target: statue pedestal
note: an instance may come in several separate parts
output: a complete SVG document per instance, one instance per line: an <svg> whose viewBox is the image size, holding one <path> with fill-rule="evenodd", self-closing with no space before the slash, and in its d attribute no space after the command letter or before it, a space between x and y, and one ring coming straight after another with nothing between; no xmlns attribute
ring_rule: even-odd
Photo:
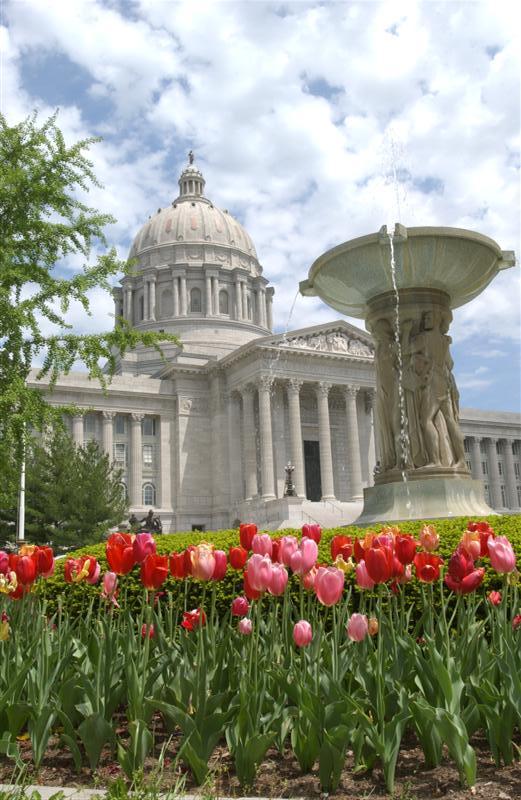
<svg viewBox="0 0 521 800"><path fill-rule="evenodd" d="M387 523L411 520L425 520L463 516L488 516L496 513L485 502L482 481L469 478L445 478L437 477L403 482L391 482L364 489L364 506L361 516L352 524L362 526L378 523Z"/></svg>

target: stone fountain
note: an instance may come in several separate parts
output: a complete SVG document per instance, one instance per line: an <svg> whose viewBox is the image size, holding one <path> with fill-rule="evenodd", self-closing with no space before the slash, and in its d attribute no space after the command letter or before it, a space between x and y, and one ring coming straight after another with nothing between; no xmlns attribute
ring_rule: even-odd
<svg viewBox="0 0 521 800"><path fill-rule="evenodd" d="M316 296L345 315L362 318L375 341L376 391L375 422L380 470L375 476L375 486L364 489L364 508L356 524L494 513L485 502L482 481L472 479L465 462L463 438L459 425L459 396L452 370L449 329L453 310L477 297L500 271L515 264L514 252L501 250L494 240L473 231L441 227L405 227L397 223L392 233L384 226L379 232L345 242L321 255L310 268L308 279L300 283L300 292L306 296Z"/></svg>

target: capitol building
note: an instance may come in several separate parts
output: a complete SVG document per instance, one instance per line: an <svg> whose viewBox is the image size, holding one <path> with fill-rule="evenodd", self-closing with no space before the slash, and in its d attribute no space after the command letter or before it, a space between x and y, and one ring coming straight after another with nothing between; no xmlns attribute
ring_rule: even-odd
<svg viewBox="0 0 521 800"><path fill-rule="evenodd" d="M252 240L240 223L205 196L205 178L191 159L179 178L179 197L149 219L137 233L128 256L137 264L114 291L115 317L123 317L139 330L175 333L183 346L165 342L162 357L155 349L142 346L118 359L116 374L105 392L83 372L72 372L60 378L49 398L54 405L74 404L86 411L69 422L75 443L96 440L122 470L130 511L142 518L151 507L161 516L164 532L234 527L238 520L255 522L262 527L300 526L305 521L331 526L352 522L361 512L364 487L371 486L377 461L373 413L375 378L373 338L366 332L342 320L274 335L272 328L273 289L264 274ZM460 409L467 464L474 478L483 479L488 504L499 512L521 511L521 414ZM295 496L285 496L286 464L292 464ZM45 388L34 371L29 384Z"/></svg>

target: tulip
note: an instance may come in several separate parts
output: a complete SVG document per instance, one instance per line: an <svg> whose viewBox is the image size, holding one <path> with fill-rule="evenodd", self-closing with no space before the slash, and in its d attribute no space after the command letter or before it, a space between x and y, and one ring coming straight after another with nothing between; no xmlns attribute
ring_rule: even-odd
<svg viewBox="0 0 521 800"><path fill-rule="evenodd" d="M487 541L489 554L492 567L499 573L510 573L514 571L516 567L516 559L514 551L510 542L505 536L496 536L498 537L489 536Z"/></svg>
<svg viewBox="0 0 521 800"><path fill-rule="evenodd" d="M316 566L314 566L306 573L302 575L302 584L306 590L310 590L314 589L315 580L318 570Z"/></svg>
<svg viewBox="0 0 521 800"><path fill-rule="evenodd" d="M320 543L322 532L320 525L316 524L304 524L302 527L302 537L310 538L315 541L317 545Z"/></svg>
<svg viewBox="0 0 521 800"><path fill-rule="evenodd" d="M398 535L395 539L395 554L398 560L404 565L410 564L413 562L416 551L417 543L411 535Z"/></svg>
<svg viewBox="0 0 521 800"><path fill-rule="evenodd" d="M481 557L481 545L479 533L474 531L466 530L460 540L459 547L465 551L473 561Z"/></svg>
<svg viewBox="0 0 521 800"><path fill-rule="evenodd" d="M151 639L155 637L155 628L153 624L149 624L143 623L141 630L141 635L143 639L147 638Z"/></svg>
<svg viewBox="0 0 521 800"><path fill-rule="evenodd" d="M106 558L111 571L119 575L124 575L129 573L133 568L136 562L133 547L133 541L134 537L130 534L122 533L114 533L108 539L106 545Z"/></svg>
<svg viewBox="0 0 521 800"><path fill-rule="evenodd" d="M238 596L233 600L231 608L231 612L232 616L244 617L248 614L250 606L246 597L242 596Z"/></svg>
<svg viewBox="0 0 521 800"><path fill-rule="evenodd" d="M356 561L365 560L365 554L367 549L371 548L376 537L376 534L372 531L368 531L363 539L354 539L353 548L354 556Z"/></svg>
<svg viewBox="0 0 521 800"><path fill-rule="evenodd" d="M293 632L293 638L294 642L297 647L306 647L311 643L313 636L312 627L308 621L304 620L300 620L294 625Z"/></svg>
<svg viewBox="0 0 521 800"><path fill-rule="evenodd" d="M320 603L327 606L331 606L337 603L340 599L342 595L344 586L344 573L340 570L334 567L320 567L317 572L314 586L317 597Z"/></svg>
<svg viewBox="0 0 521 800"><path fill-rule="evenodd" d="M241 524L239 531L240 543L242 547L248 551L250 551L252 546L252 542L253 538L257 532L257 526L254 524Z"/></svg>
<svg viewBox="0 0 521 800"><path fill-rule="evenodd" d="M192 548L190 555L192 568L191 573L194 578L205 581L211 579L215 570L216 561L212 544L202 543Z"/></svg>
<svg viewBox="0 0 521 800"><path fill-rule="evenodd" d="M181 579L186 579L190 573L190 565L185 556L185 551L178 553L174 552L170 554L169 561L170 573L174 578Z"/></svg>
<svg viewBox="0 0 521 800"><path fill-rule="evenodd" d="M9 567L9 558L8 554L4 551L0 550L0 574L7 574Z"/></svg>
<svg viewBox="0 0 521 800"><path fill-rule="evenodd" d="M330 544L330 550L332 559L335 560L340 554L346 562L351 556L353 552L353 546L351 537L340 535L333 537Z"/></svg>
<svg viewBox="0 0 521 800"><path fill-rule="evenodd" d="M251 548L254 554L258 554L262 556L267 555L271 557L273 548L272 543L271 537L267 533L263 534L256 533L252 540Z"/></svg>
<svg viewBox="0 0 521 800"><path fill-rule="evenodd" d="M393 550L395 546L395 535L393 531L389 532L390 529L387 529L387 532L382 531L381 533L375 536L371 547L385 547ZM399 529L396 529L398 532L399 534Z"/></svg>
<svg viewBox="0 0 521 800"><path fill-rule="evenodd" d="M137 534L133 542L133 553L135 562L141 564L147 556L156 552L156 543L151 533L143 532Z"/></svg>
<svg viewBox="0 0 521 800"><path fill-rule="evenodd" d="M467 525L467 530L471 532L477 532L480 542L480 557L489 556L488 543L488 539L490 536L495 537L495 533L492 527L486 522L469 522Z"/></svg>
<svg viewBox="0 0 521 800"><path fill-rule="evenodd" d="M436 532L434 525L424 525L420 532L419 539L421 547L426 551L430 553L438 548L440 541L439 536Z"/></svg>
<svg viewBox="0 0 521 800"><path fill-rule="evenodd" d="M17 576L15 571L11 570L6 573L0 573L0 594L8 594L12 596L17 591L18 585L18 581Z"/></svg>
<svg viewBox="0 0 521 800"><path fill-rule="evenodd" d="M374 589L375 583L370 576L367 570L365 560L361 559L356 566L355 571L356 579L358 586L362 589L369 590Z"/></svg>
<svg viewBox="0 0 521 800"><path fill-rule="evenodd" d="M353 641L360 642L368 635L368 621L367 616L359 613L353 613L349 620L346 629L348 637Z"/></svg>
<svg viewBox="0 0 521 800"><path fill-rule="evenodd" d="M343 556L341 553L335 558L334 565L335 567L342 570L346 574L350 574L355 568L354 561L353 563L352 558L349 557L347 561L345 561Z"/></svg>
<svg viewBox="0 0 521 800"><path fill-rule="evenodd" d="M118 576L113 572L108 571L104 573L102 584L103 588L102 591L102 596L108 599L112 599L116 593L118 582Z"/></svg>
<svg viewBox="0 0 521 800"><path fill-rule="evenodd" d="M291 558L293 554L300 548L297 539L292 536L283 536L279 541L279 562L286 566L290 566Z"/></svg>
<svg viewBox="0 0 521 800"><path fill-rule="evenodd" d="M140 574L141 582L146 589L153 590L157 590L164 582L168 576L169 569L168 556L164 556L156 554L149 554L141 565Z"/></svg>
<svg viewBox="0 0 521 800"><path fill-rule="evenodd" d="M448 572L445 578L446 585L453 591L459 594L466 594L470 593L479 587L483 580L485 572L484 568L471 569L464 577L459 580Z"/></svg>
<svg viewBox="0 0 521 800"><path fill-rule="evenodd" d="M244 593L249 600L254 600L258 599L262 596L262 592L254 589L251 585L249 580L247 570L243 574L243 585Z"/></svg>
<svg viewBox="0 0 521 800"><path fill-rule="evenodd" d="M368 573L375 583L384 583L393 575L394 565L393 561L394 557L392 549L385 546L378 546L369 548L365 552L365 561Z"/></svg>
<svg viewBox="0 0 521 800"><path fill-rule="evenodd" d="M248 618L244 618L239 621L238 625L238 629L241 634L246 636L251 635L253 627L252 620Z"/></svg>
<svg viewBox="0 0 521 800"><path fill-rule="evenodd" d="M215 568L212 576L212 580L217 581L223 579L226 573L227 567L227 560L226 553L221 550L214 550Z"/></svg>
<svg viewBox="0 0 521 800"><path fill-rule="evenodd" d="M442 558L429 552L420 552L415 555L414 560L414 564L417 578L422 582L431 583L439 578L440 574L440 565L444 563Z"/></svg>
<svg viewBox="0 0 521 800"><path fill-rule="evenodd" d="M512 626L513 630L516 630L521 627L521 614L518 614L513 617L512 622Z"/></svg>
<svg viewBox="0 0 521 800"><path fill-rule="evenodd" d="M379 624L377 619L374 617L372 617L368 619L368 632L371 637L375 636L378 632L379 628Z"/></svg>
<svg viewBox="0 0 521 800"><path fill-rule="evenodd" d="M45 578L52 576L55 568L55 562L52 547L37 547L35 552L37 567L37 573Z"/></svg>
<svg viewBox="0 0 521 800"><path fill-rule="evenodd" d="M229 548L229 553L228 555L230 564L232 568L238 570L243 569L246 562L248 558L248 551L241 546L237 546Z"/></svg>
<svg viewBox="0 0 521 800"><path fill-rule="evenodd" d="M0 622L0 642L8 640L10 634L9 617L5 611L1 613Z"/></svg>
<svg viewBox="0 0 521 800"><path fill-rule="evenodd" d="M474 561L468 553L459 546L452 555L449 561L448 568L448 572L452 578L458 581L462 579L471 572L474 566Z"/></svg>
<svg viewBox="0 0 521 800"><path fill-rule="evenodd" d="M269 582L267 588L269 593L275 596L279 596L283 594L286 588L288 581L288 573L285 567L280 564L272 564Z"/></svg>
<svg viewBox="0 0 521 800"><path fill-rule="evenodd" d="M268 587L270 582L273 565L269 556L262 556L258 554L253 554L250 558L247 564L246 571L248 578L249 585L257 592L264 592Z"/></svg>
<svg viewBox="0 0 521 800"><path fill-rule="evenodd" d="M95 557L88 555L77 559L70 558L66 560L64 567L64 575L66 582L77 583L84 581L94 585L98 580L100 575L100 566Z"/></svg>
<svg viewBox="0 0 521 800"><path fill-rule="evenodd" d="M22 585L29 586L34 582L37 576L37 564L36 560L33 556L23 555L16 558L14 570L15 570L18 580Z"/></svg>
<svg viewBox="0 0 521 800"><path fill-rule="evenodd" d="M183 620L180 626L189 631L193 631L197 627L203 627L206 623L206 613L200 608L183 612Z"/></svg>
<svg viewBox="0 0 521 800"><path fill-rule="evenodd" d="M280 562L279 554L280 550L280 538L276 538L271 540L272 544L272 551L271 558L273 563Z"/></svg>
<svg viewBox="0 0 521 800"><path fill-rule="evenodd" d="M307 572L315 565L318 555L318 546L314 540L305 537L301 542L299 549L294 552L290 558L290 567L295 574L301 575Z"/></svg>
<svg viewBox="0 0 521 800"><path fill-rule="evenodd" d="M494 606L498 606L500 605L502 601L502 597L501 592L497 591L492 591L488 594L487 598L490 603Z"/></svg>

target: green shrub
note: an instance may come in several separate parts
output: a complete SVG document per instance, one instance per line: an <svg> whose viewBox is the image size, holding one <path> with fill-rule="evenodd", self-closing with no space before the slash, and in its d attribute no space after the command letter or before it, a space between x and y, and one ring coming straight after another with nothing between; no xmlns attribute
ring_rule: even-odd
<svg viewBox="0 0 521 800"><path fill-rule="evenodd" d="M224 580L214 583L210 581L205 588L196 580L178 581L170 576L161 588L160 600L170 594L178 602L190 609L200 606L203 590L208 595L214 588L216 607L220 614L228 613L231 601L237 594L242 592L242 574L229 568ZM70 613L83 614L90 601L105 603L100 597L100 587L86 584L68 584L64 582L63 569L65 558L57 562L55 576L39 582L36 591L46 597L50 613L57 609L59 597ZM238 530L224 530L215 532L199 533L189 532L157 536L157 553L164 554L185 549L188 545L206 541L227 552L230 547L239 544ZM438 521L433 522L441 540L439 551L446 561L454 550L468 522L478 519L472 516ZM139 611L145 597L137 566L129 575L120 577L119 601ZM496 534L508 536L517 554L521 554L521 515L507 515L484 518L493 528ZM342 534L361 538L367 533L367 529L348 526L324 530L319 548L319 563L331 563L330 542L335 535ZM69 554L68 558L89 554L98 558L103 573L108 567L105 556L105 543L86 547ZM492 569L488 569L480 593L482 594L501 587L502 579ZM406 596L411 603L421 593L421 585L414 579L406 588ZM400 524L400 529L404 532L417 535L424 522L413 521ZM288 529L270 533L274 537L300 534L300 530ZM290 588L296 595L299 591L297 578L291 578ZM353 606L357 607L361 593L356 591L353 595ZM354 585L354 578L351 574L346 581ZM372 530L381 530L384 525L377 525Z"/></svg>

